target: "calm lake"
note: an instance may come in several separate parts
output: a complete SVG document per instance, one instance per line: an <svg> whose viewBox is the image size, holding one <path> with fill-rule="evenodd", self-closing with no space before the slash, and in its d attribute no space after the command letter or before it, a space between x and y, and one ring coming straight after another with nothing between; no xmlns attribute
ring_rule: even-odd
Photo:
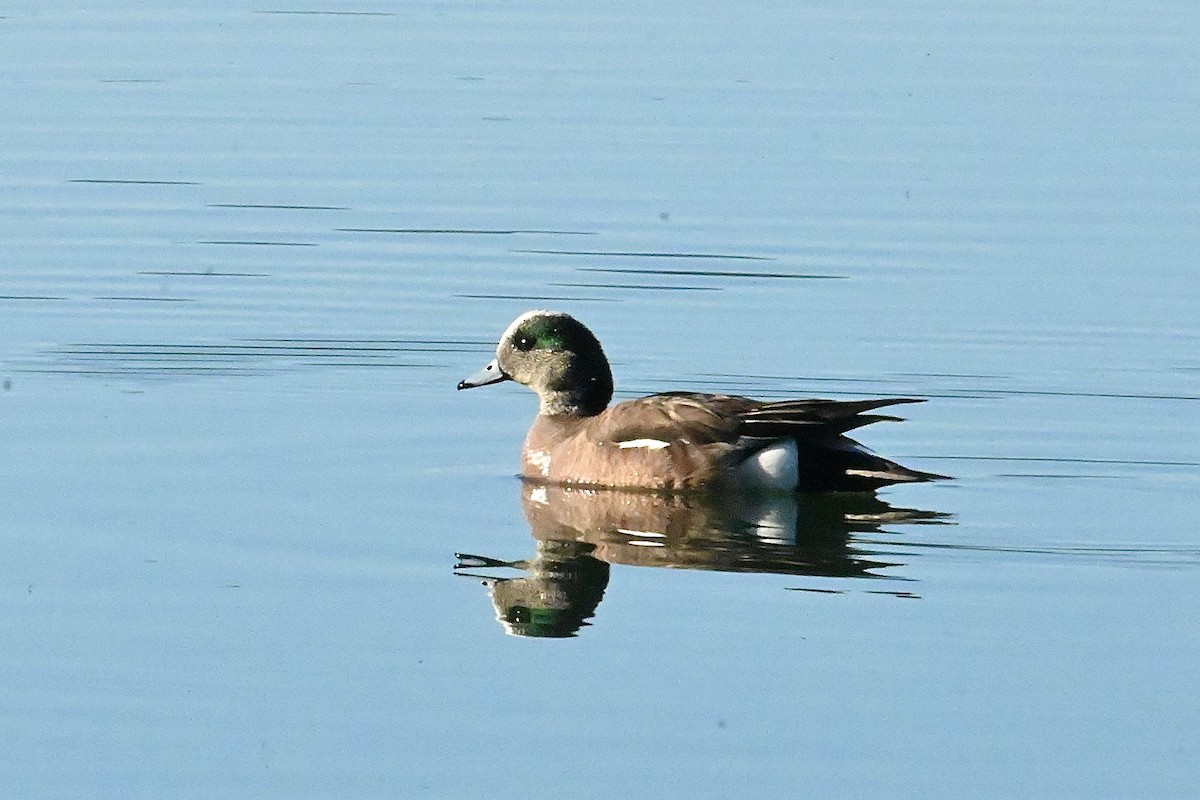
<svg viewBox="0 0 1200 800"><path fill-rule="evenodd" d="M117 0L83 4L11 1L0 8L0 797L20 798L615 798L1196 798L1200 788L1200 13L1193 2L635 3L609 4L190 0L162 5ZM675 388L779 398L916 396L929 401L856 435L876 452L954 480L844 496L715 503L532 491L514 476L537 398L514 383L458 394L454 385L488 361L507 323L531 307L567 310L592 327L612 360L619 399Z"/></svg>

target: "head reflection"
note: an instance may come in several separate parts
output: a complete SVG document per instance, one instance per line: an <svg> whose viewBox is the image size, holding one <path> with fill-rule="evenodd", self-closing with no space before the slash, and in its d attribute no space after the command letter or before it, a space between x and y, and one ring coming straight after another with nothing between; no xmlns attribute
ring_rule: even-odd
<svg viewBox="0 0 1200 800"><path fill-rule="evenodd" d="M592 619L607 587L611 564L722 571L848 578L880 578L879 570L901 564L881 559L861 542L884 524L945 522L945 514L894 507L871 494L777 495L686 495L587 489L524 482L520 485L523 509L536 543L533 557L510 561L460 552L457 573L484 579L501 625L512 635L557 638L573 636ZM514 577L492 572L513 569L525 573Z"/></svg>

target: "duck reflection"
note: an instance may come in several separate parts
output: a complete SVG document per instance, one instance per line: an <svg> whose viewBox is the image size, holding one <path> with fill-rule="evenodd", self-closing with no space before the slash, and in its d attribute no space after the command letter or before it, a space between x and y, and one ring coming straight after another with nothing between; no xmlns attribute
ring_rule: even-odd
<svg viewBox="0 0 1200 800"><path fill-rule="evenodd" d="M900 564L879 559L856 541L890 523L945 523L947 514L894 507L872 494L686 495L587 489L522 482L522 505L537 546L532 558L510 561L459 552L456 573L482 579L488 588L499 619L509 634L549 638L575 636L594 614L608 584L611 564L813 576L879 578L875 570ZM479 574L468 570L502 568L523 569L524 577L505 577Z"/></svg>

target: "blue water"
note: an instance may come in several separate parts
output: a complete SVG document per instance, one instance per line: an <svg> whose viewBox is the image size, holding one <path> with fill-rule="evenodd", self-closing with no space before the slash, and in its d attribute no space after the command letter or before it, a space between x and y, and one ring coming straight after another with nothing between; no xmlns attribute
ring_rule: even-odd
<svg viewBox="0 0 1200 800"><path fill-rule="evenodd" d="M1200 791L1196 685L1200 488L1200 285L1194 267L1200 244L1200 21L1189 3L832 5L556 5L176 3L161 9L120 1L79 7L13 2L0 11L0 624L0 795L16 797L554 797L1195 797ZM859 432L877 452L955 480L883 491L880 502L756 509L788 525L747 531L730 509L640 508L621 533L602 504L554 501L541 519L513 475L536 400L512 384L458 394L454 383L486 362L508 321L534 306L570 310L602 337L622 398L670 388L829 398L918 395L904 422ZM565 638L504 616L536 595ZM664 514L688 535L655 536Z"/></svg>

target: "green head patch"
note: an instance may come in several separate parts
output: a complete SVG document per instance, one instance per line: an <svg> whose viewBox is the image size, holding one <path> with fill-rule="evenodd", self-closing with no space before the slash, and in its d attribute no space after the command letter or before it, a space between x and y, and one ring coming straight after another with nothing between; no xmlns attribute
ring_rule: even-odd
<svg viewBox="0 0 1200 800"><path fill-rule="evenodd" d="M519 350L525 352L535 349L566 349L566 343L559 320L545 317L537 317L526 322L515 333L513 338L514 346Z"/></svg>

